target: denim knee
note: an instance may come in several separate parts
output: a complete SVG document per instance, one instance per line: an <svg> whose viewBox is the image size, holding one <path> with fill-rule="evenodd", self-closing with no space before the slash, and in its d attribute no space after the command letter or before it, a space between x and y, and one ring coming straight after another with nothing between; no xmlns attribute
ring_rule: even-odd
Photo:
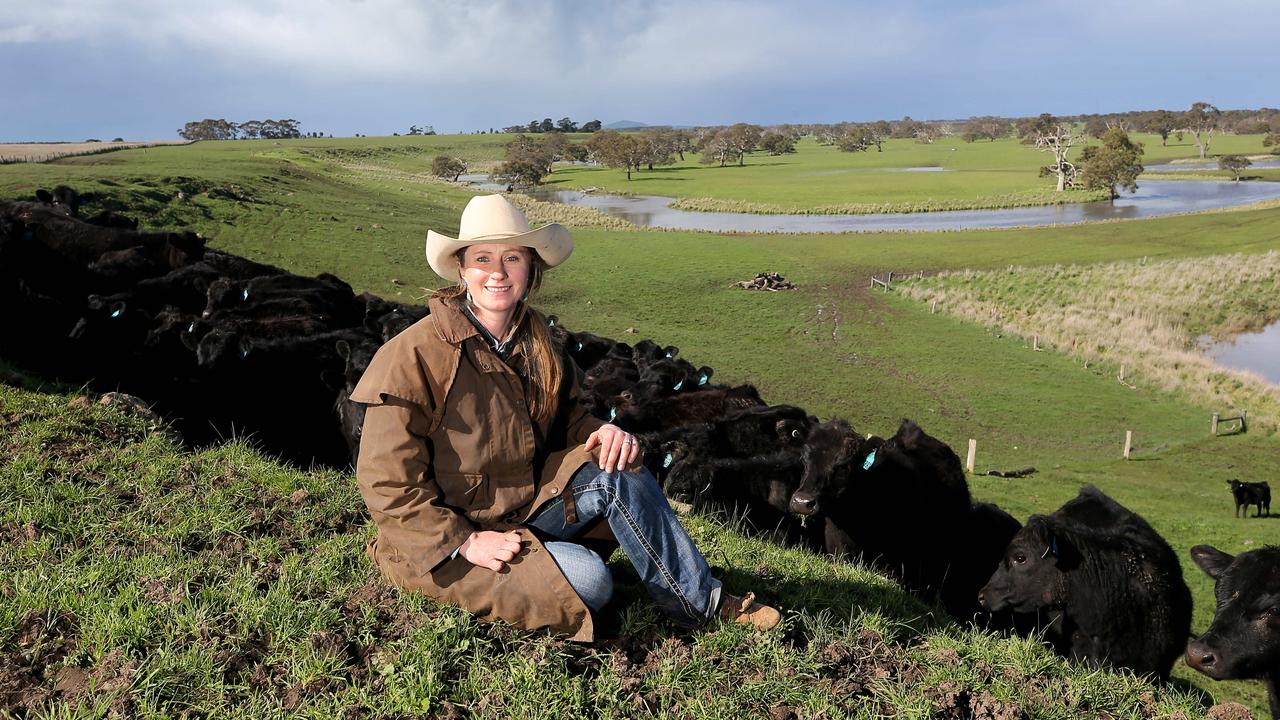
<svg viewBox="0 0 1280 720"><path fill-rule="evenodd" d="M577 594L592 611L598 611L608 603L613 594L613 579L608 567L597 553L577 543L558 541L549 541L544 544Z"/></svg>

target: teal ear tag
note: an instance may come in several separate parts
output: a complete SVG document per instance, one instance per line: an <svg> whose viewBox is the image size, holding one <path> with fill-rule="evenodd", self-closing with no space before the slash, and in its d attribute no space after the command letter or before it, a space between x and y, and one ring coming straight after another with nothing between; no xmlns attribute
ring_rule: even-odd
<svg viewBox="0 0 1280 720"><path fill-rule="evenodd" d="M609 420L611 421L615 418L617 413L616 408L611 407L610 409L610 413Z"/></svg>
<svg viewBox="0 0 1280 720"><path fill-rule="evenodd" d="M583 344L581 342L577 342L575 350L580 352L583 348Z"/></svg>
<svg viewBox="0 0 1280 720"><path fill-rule="evenodd" d="M249 292L247 288L242 292L242 299L243 301L247 301L249 294Z"/></svg>
<svg viewBox="0 0 1280 720"><path fill-rule="evenodd" d="M121 309L117 309L110 314L110 317L115 318L119 317L120 316L122 311Z"/></svg>
<svg viewBox="0 0 1280 720"><path fill-rule="evenodd" d="M194 320L189 326L187 330L189 332L194 332Z"/></svg>
<svg viewBox="0 0 1280 720"><path fill-rule="evenodd" d="M667 453L664 458L663 467L665 468L669 468L673 462L673 458L671 453Z"/></svg>
<svg viewBox="0 0 1280 720"><path fill-rule="evenodd" d="M706 383L708 379L706 375L702 374L703 375L700 375L699 383L698 383L700 386L706 384Z"/></svg>
<svg viewBox="0 0 1280 720"><path fill-rule="evenodd" d="M685 378L681 378L679 382L673 387L673 390L677 391L681 389L683 385L684 379Z"/></svg>
<svg viewBox="0 0 1280 720"><path fill-rule="evenodd" d="M876 456L876 449L873 449L866 457L863 463L862 468L864 471L869 469L874 464Z"/></svg>

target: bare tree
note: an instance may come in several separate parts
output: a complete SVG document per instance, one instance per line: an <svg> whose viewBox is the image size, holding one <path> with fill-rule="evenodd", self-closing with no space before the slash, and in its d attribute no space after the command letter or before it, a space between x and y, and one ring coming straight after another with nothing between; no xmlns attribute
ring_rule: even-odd
<svg viewBox="0 0 1280 720"><path fill-rule="evenodd" d="M1206 156L1214 130L1219 127L1222 112L1215 106L1206 102L1195 102L1184 115L1184 122L1186 131L1192 134L1199 150L1199 157L1203 160Z"/></svg>
<svg viewBox="0 0 1280 720"><path fill-rule="evenodd" d="M1077 169L1067 158L1070 149L1084 141L1084 136L1076 132L1071 122L1054 117L1048 113L1044 113L1036 118L1026 120L1019 126L1023 144L1035 145L1037 150L1051 154L1054 159L1053 163L1041 168L1041 175L1055 175L1057 179L1056 191L1063 191L1070 185L1075 185Z"/></svg>

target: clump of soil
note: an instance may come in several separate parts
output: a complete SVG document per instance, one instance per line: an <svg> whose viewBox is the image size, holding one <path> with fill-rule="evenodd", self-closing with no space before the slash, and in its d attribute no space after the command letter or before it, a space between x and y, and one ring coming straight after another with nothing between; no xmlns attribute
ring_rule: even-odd
<svg viewBox="0 0 1280 720"><path fill-rule="evenodd" d="M798 289L796 284L786 280L778 272L758 272L754 279L741 281L735 283L737 287L750 290L778 291Z"/></svg>

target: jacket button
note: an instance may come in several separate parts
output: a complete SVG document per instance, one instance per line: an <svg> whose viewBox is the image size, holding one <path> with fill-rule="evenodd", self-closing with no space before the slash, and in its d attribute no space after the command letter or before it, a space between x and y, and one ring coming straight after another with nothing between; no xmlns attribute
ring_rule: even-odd
<svg viewBox="0 0 1280 720"><path fill-rule="evenodd" d="M549 494L554 495L558 494L559 490L559 488L554 487L549 489Z"/></svg>

